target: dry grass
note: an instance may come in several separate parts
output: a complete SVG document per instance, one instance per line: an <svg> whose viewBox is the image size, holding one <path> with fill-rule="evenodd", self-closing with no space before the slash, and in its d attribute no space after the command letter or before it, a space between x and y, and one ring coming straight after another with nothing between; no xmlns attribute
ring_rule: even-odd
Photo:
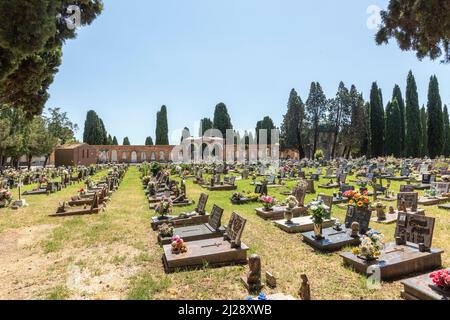
<svg viewBox="0 0 450 320"><path fill-rule="evenodd" d="M51 218L47 216L56 209L58 202L66 200L78 190L79 186L73 186L50 196L27 196L30 207L17 211L6 209L0 211L0 241L7 244L0 248L0 298L5 299L243 299L247 294L239 279L248 271L246 267L238 266L182 272L166 275L163 271L161 260L162 251L156 242L156 235L150 228L149 219L153 213L149 210L136 168L130 168L118 192L114 194L106 212L93 216ZM267 293L280 292L297 296L300 273L306 273L310 278L313 299L398 299L401 288L399 281L382 284L382 290L367 290L364 277L344 267L338 254L319 254L301 242L298 235L286 233L258 217L254 212L255 204L233 206L229 200L232 192L211 192L207 210L215 203L225 209L224 222L228 220L232 211L237 211L249 220L242 240L251 248L251 252L262 256L263 270L272 272L278 278L278 288L273 291L268 288ZM426 214L437 218L434 241L434 246L444 249L444 265L449 266L450 232L450 214L435 207L426 207ZM389 241L393 240L394 225L387 226L371 223L372 227L384 233ZM197 200L203 189L189 181L187 187L190 198ZM238 181L239 190L253 190L248 181ZM343 221L345 212L334 206L333 215ZM283 199L276 189L270 189L271 194ZM176 213L194 208L176 208ZM394 190L398 190L400 183L393 183ZM306 201L311 200L313 196L308 194ZM289 187L295 182L288 182Z"/></svg>

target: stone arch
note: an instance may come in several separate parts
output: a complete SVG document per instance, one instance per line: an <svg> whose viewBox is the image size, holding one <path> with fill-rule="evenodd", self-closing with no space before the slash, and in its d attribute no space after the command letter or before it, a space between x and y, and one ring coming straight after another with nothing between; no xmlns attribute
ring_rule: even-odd
<svg viewBox="0 0 450 320"><path fill-rule="evenodd" d="M165 161L165 155L164 151L160 151L159 154L159 160L161 161Z"/></svg>
<svg viewBox="0 0 450 320"><path fill-rule="evenodd" d="M126 162L127 160L127 154L124 150L122 153L122 159L121 157L122 162Z"/></svg>
<svg viewBox="0 0 450 320"><path fill-rule="evenodd" d="M131 154L131 163L137 163L137 153L136 151L132 151Z"/></svg>
<svg viewBox="0 0 450 320"><path fill-rule="evenodd" d="M147 156L145 151L142 151L141 154L141 162L145 162L147 160Z"/></svg>
<svg viewBox="0 0 450 320"><path fill-rule="evenodd" d="M111 153L111 161L113 162L117 162L118 160L117 152L116 150L112 150Z"/></svg>
<svg viewBox="0 0 450 320"><path fill-rule="evenodd" d="M155 161L156 160L156 156L155 151L152 151L151 154L151 161Z"/></svg>

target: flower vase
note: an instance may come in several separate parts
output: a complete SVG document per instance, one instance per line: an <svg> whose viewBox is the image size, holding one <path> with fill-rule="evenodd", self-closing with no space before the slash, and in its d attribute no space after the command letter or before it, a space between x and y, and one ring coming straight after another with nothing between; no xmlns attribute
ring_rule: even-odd
<svg viewBox="0 0 450 320"><path fill-rule="evenodd" d="M324 238L323 237L322 233L323 227L322 223L314 223L314 236L316 240L320 240Z"/></svg>
<svg viewBox="0 0 450 320"><path fill-rule="evenodd" d="M386 215L383 208L378 208L376 209L378 221L385 221L386 219Z"/></svg>
<svg viewBox="0 0 450 320"><path fill-rule="evenodd" d="M378 259L372 256L366 256L358 255L357 257L367 262L371 262L376 260Z"/></svg>
<svg viewBox="0 0 450 320"><path fill-rule="evenodd" d="M287 224L292 224L293 214L292 209L288 207L285 212L284 215Z"/></svg>
<svg viewBox="0 0 450 320"><path fill-rule="evenodd" d="M268 212L273 211L273 207L264 207L264 211Z"/></svg>

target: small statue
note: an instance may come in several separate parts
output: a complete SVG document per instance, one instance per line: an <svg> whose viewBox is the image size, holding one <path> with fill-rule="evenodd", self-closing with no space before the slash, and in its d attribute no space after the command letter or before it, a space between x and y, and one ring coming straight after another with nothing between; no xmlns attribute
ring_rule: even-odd
<svg viewBox="0 0 450 320"><path fill-rule="evenodd" d="M302 274L301 277L301 282L302 280L301 286L299 290L299 295L302 300L311 300L310 285L307 276L304 274Z"/></svg>
<svg viewBox="0 0 450 320"><path fill-rule="evenodd" d="M248 289L250 293L257 292L259 292L262 286L261 281L261 258L257 255L253 254L255 255L250 256L249 261L249 265L250 271L247 276L247 281Z"/></svg>
<svg viewBox="0 0 450 320"><path fill-rule="evenodd" d="M354 237L355 238L359 236L360 226L361 225L357 222L353 222L351 225L351 237Z"/></svg>
<svg viewBox="0 0 450 320"><path fill-rule="evenodd" d="M393 206L390 206L389 209L389 214L395 214L395 211Z"/></svg>

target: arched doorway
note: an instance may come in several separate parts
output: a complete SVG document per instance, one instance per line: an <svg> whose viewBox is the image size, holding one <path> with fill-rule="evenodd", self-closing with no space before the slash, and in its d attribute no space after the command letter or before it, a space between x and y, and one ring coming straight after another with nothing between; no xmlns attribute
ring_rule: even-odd
<svg viewBox="0 0 450 320"><path fill-rule="evenodd" d="M135 151L134 150L131 154L131 163L137 163L137 152Z"/></svg>
<svg viewBox="0 0 450 320"><path fill-rule="evenodd" d="M159 155L159 159L162 161L164 161L165 160L165 156L163 151L160 151Z"/></svg>
<svg viewBox="0 0 450 320"><path fill-rule="evenodd" d="M141 152L141 162L145 162L147 159L146 160L147 155L146 157L146 152Z"/></svg>
<svg viewBox="0 0 450 320"><path fill-rule="evenodd" d="M112 150L111 155L111 160L112 162L116 162L118 161L117 156L117 152L116 150Z"/></svg>

